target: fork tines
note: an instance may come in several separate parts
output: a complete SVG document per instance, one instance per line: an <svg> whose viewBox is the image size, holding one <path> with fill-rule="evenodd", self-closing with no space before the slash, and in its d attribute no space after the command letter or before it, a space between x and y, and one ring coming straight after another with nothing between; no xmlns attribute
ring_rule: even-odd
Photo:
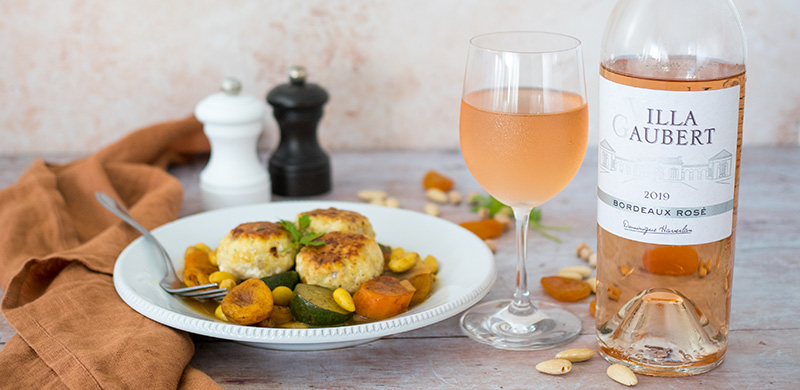
<svg viewBox="0 0 800 390"><path fill-rule="evenodd" d="M194 291L183 293L177 294L185 297L189 297L197 299L204 299L211 298L222 297L227 294L228 289L224 288L217 288L215 289L198 291ZM215 285L211 287L217 287Z"/></svg>

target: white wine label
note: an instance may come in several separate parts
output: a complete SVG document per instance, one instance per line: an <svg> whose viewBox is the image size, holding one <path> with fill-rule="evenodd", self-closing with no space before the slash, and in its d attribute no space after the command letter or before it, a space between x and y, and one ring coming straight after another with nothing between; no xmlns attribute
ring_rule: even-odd
<svg viewBox="0 0 800 390"><path fill-rule="evenodd" d="M738 128L739 87L702 91L667 91L638 88L616 83L600 77L598 167L598 224L604 229L618 236L636 241L666 245L690 245L708 243L729 237L732 232L733 204Z"/></svg>

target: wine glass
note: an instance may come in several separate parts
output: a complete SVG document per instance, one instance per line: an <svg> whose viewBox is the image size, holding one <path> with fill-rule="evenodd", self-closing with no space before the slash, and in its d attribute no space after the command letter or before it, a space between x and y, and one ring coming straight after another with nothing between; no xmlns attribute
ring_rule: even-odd
<svg viewBox="0 0 800 390"><path fill-rule="evenodd" d="M490 195L513 208L516 228L517 265L516 286L512 299L487 302L474 306L461 317L461 325L466 334L477 341L504 349L545 349L574 340L581 330L581 322L576 316L556 306L543 303L533 304L529 296L526 267L528 226L530 211L553 197L567 186L579 169L587 147L588 113L580 40L561 34L542 32L502 32L477 36L470 41L460 113L460 142L465 163L477 181Z"/></svg>

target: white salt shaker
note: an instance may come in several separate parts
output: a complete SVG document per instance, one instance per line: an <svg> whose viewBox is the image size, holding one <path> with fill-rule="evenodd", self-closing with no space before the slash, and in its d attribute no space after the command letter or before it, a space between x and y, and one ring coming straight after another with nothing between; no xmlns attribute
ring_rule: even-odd
<svg viewBox="0 0 800 390"><path fill-rule="evenodd" d="M269 202L271 198L271 188L269 176L264 166L259 160L257 153L257 140L262 131L262 121L267 107L264 102L251 96L240 95L242 87L240 80L232 78L225 78L222 83L221 91L204 98L195 108L195 117L204 124L204 131L211 144L211 153L209 162L200 174L200 185L203 207L207 210L256 203Z"/></svg>

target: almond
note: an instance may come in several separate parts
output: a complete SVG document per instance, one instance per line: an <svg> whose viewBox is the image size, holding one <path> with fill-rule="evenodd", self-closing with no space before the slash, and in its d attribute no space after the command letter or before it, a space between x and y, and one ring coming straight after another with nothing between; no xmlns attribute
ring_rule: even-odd
<svg viewBox="0 0 800 390"><path fill-rule="evenodd" d="M636 375L627 367L621 364L613 364L607 368L607 375L612 379L617 382L626 386L634 386L638 383L638 379Z"/></svg>
<svg viewBox="0 0 800 390"><path fill-rule="evenodd" d="M585 361L589 359L594 355L594 351L590 349L586 348L575 348L562 351L555 355L555 359L562 359L567 360L574 363L577 362L581 362Z"/></svg>
<svg viewBox="0 0 800 390"><path fill-rule="evenodd" d="M592 274L592 270L591 268L587 266L580 265L578 266L569 266L561 269L559 272L574 272L580 274L582 278L586 278L590 276Z"/></svg>
<svg viewBox="0 0 800 390"><path fill-rule="evenodd" d="M550 359L552 360L547 360L540 363L535 366L537 370L543 373L551 375L562 375L570 372L572 367L572 363L568 360L562 359Z"/></svg>

